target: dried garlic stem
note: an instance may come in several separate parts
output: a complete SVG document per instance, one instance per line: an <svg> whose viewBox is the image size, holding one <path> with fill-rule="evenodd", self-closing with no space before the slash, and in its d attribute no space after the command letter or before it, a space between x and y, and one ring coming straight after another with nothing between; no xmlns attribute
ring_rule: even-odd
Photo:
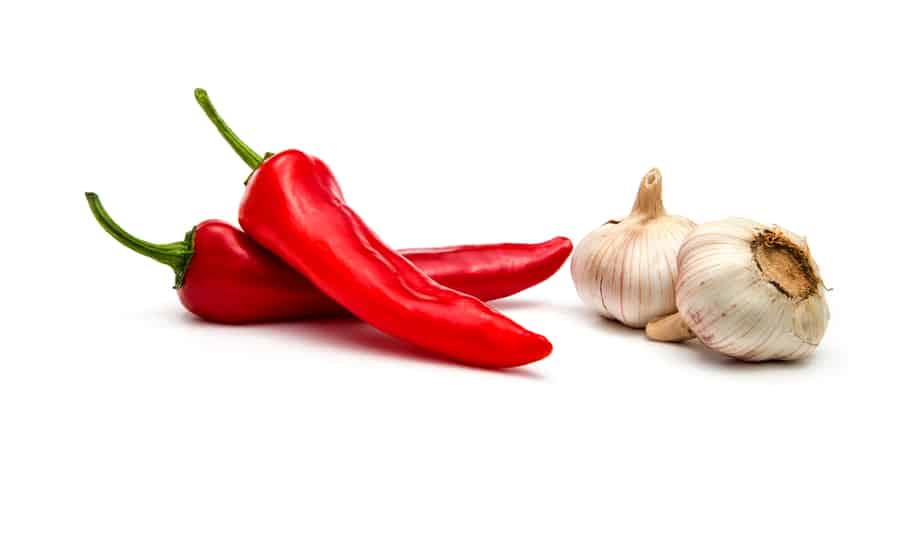
<svg viewBox="0 0 899 543"><path fill-rule="evenodd" d="M662 177L660 172L657 168L653 168L643 177L631 214L633 216L640 216L645 219L652 219L666 214L662 201Z"/></svg>
<svg viewBox="0 0 899 543"><path fill-rule="evenodd" d="M656 341L673 342L682 342L696 337L678 313L672 314L652 321L647 324L645 331L648 338Z"/></svg>

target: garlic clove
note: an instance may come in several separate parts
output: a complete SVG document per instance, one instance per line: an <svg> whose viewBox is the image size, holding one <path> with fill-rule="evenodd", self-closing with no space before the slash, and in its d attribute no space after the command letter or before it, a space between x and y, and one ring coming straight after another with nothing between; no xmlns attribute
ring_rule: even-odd
<svg viewBox="0 0 899 543"><path fill-rule="evenodd" d="M804 342L817 346L823 337L826 331L830 316L829 309L825 301L821 298L821 294L818 294L814 297L808 298L797 305L793 318L793 325L794 333Z"/></svg>
<svg viewBox="0 0 899 543"><path fill-rule="evenodd" d="M674 342L682 342L696 337L683 319L676 313L656 319L646 324L646 332L647 336L657 341Z"/></svg>

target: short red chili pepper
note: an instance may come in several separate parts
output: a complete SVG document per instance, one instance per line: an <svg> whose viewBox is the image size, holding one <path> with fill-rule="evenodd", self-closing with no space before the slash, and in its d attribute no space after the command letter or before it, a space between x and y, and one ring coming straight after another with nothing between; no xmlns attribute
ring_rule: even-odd
<svg viewBox="0 0 899 543"><path fill-rule="evenodd" d="M514 367L539 360L550 354L552 346L545 337L527 330L472 296L441 286L408 260L382 242L347 204L333 175L325 162L296 150L283 151L264 160L234 135L214 112L210 103L207 113L241 158L256 171L249 178L239 212L239 223L250 236L305 276L322 291L358 317L386 333L463 363L492 368ZM209 100L203 91L197 90L197 100Z"/></svg>
<svg viewBox="0 0 899 543"><path fill-rule="evenodd" d="M347 311L324 294L305 278L232 225L218 220L203 221L188 233L183 241L165 244L150 243L130 235L108 215L96 194L86 193L88 203L98 223L119 242L135 251L172 267L175 272L177 293L184 307L201 318L216 322L235 324L345 315ZM484 300L506 297L541 282L556 272L573 249L570 240L559 237L537 244L498 244L403 250L403 254L437 282Z"/></svg>

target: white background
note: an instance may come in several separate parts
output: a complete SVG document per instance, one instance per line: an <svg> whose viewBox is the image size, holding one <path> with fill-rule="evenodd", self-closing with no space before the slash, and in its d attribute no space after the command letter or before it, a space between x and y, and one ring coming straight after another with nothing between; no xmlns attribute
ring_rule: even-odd
<svg viewBox="0 0 899 543"><path fill-rule="evenodd" d="M850 393L849 319L862 326L865 307L852 287L866 209L853 203L875 183L890 186L897 143L896 17L883 2L638 2L308 3L293 1L279 5L251 2L212 7L156 2L143 7L85 2L4 7L0 20L3 166L3 356L0 365L0 541L154 541L895 541L896 475L891 408L896 369ZM578 302L566 265L552 280L495 306L553 341L556 351L544 361L504 374L446 365L354 321L229 327L201 323L179 307L169 269L127 251L100 231L83 202L84 190L96 191L122 226L151 241L176 241L199 220L234 219L247 172L192 101L193 87L204 85L233 128L260 152L298 147L329 162L350 203L387 242L399 247L580 237L607 220L628 213L641 176L653 165L663 170L667 209L700 222L734 215L777 224L807 236L828 285L832 320L819 352L802 363L748 365L729 361L696 345L662 345L590 315Z"/></svg>

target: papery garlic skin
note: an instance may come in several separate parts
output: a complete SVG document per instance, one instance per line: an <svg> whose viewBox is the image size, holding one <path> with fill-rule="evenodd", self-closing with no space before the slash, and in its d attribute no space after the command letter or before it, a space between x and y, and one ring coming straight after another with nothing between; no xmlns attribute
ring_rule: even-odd
<svg viewBox="0 0 899 543"><path fill-rule="evenodd" d="M693 333L709 348L738 359L752 361L797 359L812 353L823 338L829 319L829 312L817 264L812 259L804 239L789 231L773 226L766 226L747 219L733 218L699 225L685 240L678 254L679 274L676 287L676 301L679 314Z"/></svg>
<svg viewBox="0 0 899 543"><path fill-rule="evenodd" d="M643 328L650 320L675 312L675 282L677 275L677 256L681 243L696 225L687 218L666 214L661 199L661 174L654 168L643 179L631 215L619 221L611 221L590 233L577 245L572 258L571 273L578 295L586 305L605 317L619 321L631 327Z"/></svg>

